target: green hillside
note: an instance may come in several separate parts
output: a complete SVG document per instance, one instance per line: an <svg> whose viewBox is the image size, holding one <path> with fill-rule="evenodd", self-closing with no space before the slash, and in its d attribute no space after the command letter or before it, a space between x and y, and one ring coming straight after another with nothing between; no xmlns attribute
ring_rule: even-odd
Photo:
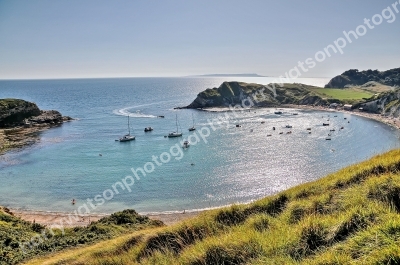
<svg viewBox="0 0 400 265"><path fill-rule="evenodd" d="M43 255L70 247L79 247L109 239L139 230L151 227L158 227L163 225L162 222L151 220L147 217L138 215L134 210L125 210L103 218L96 222L92 222L89 226L59 229L47 229L42 225L21 220L20 218L16 217L6 208L0 206L0 265L17 264L26 259Z"/></svg>
<svg viewBox="0 0 400 265"><path fill-rule="evenodd" d="M37 260L33 260L26 264L121 264L190 264L194 265L209 264L400 264L400 149L375 157L369 160L343 169L314 182L304 184L247 205L238 205L217 210L206 212L195 218L170 227L159 228L137 231L112 240L108 240L91 246L68 250Z"/></svg>

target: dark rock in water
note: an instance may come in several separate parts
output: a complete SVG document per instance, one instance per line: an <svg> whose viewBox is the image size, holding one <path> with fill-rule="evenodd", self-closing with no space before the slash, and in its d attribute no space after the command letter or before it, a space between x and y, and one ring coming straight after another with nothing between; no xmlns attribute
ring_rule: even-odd
<svg viewBox="0 0 400 265"><path fill-rule="evenodd" d="M343 88L350 85L352 86L357 85L363 85L369 82L377 82L389 86L400 86L400 68L397 68L385 71L372 70L360 71L356 69L351 69L331 79L329 83L324 88Z"/></svg>
<svg viewBox="0 0 400 265"><path fill-rule="evenodd" d="M51 110L47 111L41 111L40 115L32 117L26 120L29 122L32 123L44 124L42 123L57 124L58 124L63 122L63 118L60 112L54 110Z"/></svg>

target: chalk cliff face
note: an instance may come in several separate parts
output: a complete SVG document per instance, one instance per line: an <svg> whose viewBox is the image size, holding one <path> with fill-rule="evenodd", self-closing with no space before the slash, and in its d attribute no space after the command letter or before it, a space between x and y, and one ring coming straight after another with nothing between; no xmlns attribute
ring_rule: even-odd
<svg viewBox="0 0 400 265"><path fill-rule="evenodd" d="M238 104L243 107L252 105L258 107L271 107L278 106L282 104L299 104L324 105L329 103L328 101L315 94L308 89L310 86L299 84L284 84L282 87L277 84L270 84L266 86L258 84L252 84L240 82L224 82L217 88L207 89L198 94L195 100L185 108L198 108L221 107L225 107L234 106Z"/></svg>
<svg viewBox="0 0 400 265"><path fill-rule="evenodd" d="M54 110L48 111L44 111L39 109L37 105L34 103L19 99L0 99L0 128L5 128L17 126L22 125L26 126L38 124L48 124L50 125L62 123L65 120L70 120L71 118L67 117L63 117L59 112Z"/></svg>
<svg viewBox="0 0 400 265"><path fill-rule="evenodd" d="M400 68L390 69L392 70L383 71L373 70L361 71L354 69L349 70L331 79L329 83L324 88L343 88L346 86L364 85L365 83L373 81L380 83L384 85L393 86L400 86Z"/></svg>
<svg viewBox="0 0 400 265"><path fill-rule="evenodd" d="M355 108L363 108L364 111L375 113L379 113L385 115L395 117L400 117L400 89L394 89L393 91L385 92L366 102L363 102L356 105Z"/></svg>

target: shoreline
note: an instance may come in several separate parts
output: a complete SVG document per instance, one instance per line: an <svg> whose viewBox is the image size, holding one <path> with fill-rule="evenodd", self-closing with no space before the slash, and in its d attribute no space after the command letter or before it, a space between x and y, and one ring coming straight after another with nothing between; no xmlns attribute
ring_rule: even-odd
<svg viewBox="0 0 400 265"><path fill-rule="evenodd" d="M16 151L34 145L40 141L40 133L61 126L65 123L74 120L74 119L67 117L60 123L56 124L45 123L41 124L34 124L36 125L26 127L22 126L18 126L10 128L0 128L0 156L4 155L9 152Z"/></svg>
<svg viewBox="0 0 400 265"><path fill-rule="evenodd" d="M28 210L11 209L9 210L16 216L26 221L39 223L46 226L59 225L62 219L65 227L85 226L89 225L92 221L96 221L104 217L112 214L89 214L82 217L75 216L75 213L59 212L52 212ZM355 115L374 120L400 130L400 119L398 118L386 116L379 114L355 111L347 111L343 109L332 109L320 106L300 105L293 105L288 104L277 107L271 108L269 109L300 109L317 111L338 112ZM168 212L140 214L155 220L159 220L163 222L167 225L172 225L182 221L196 216L203 212L212 209L202 209L198 210L190 210L183 212ZM28 134L32 134L32 137L35 137L35 133L50 129L54 126L42 126L44 127L28 128L21 128L27 133L24 129L31 129ZM4 150L0 150L0 156L5 154L7 152L14 151L28 146L35 143L30 142L24 145ZM66 220L70 220L67 223Z"/></svg>
<svg viewBox="0 0 400 265"><path fill-rule="evenodd" d="M349 111L342 109L332 109L320 106L298 105L292 105L288 104L280 107L281 108L288 108L299 109L314 110L323 111L334 112L338 112L359 116L377 121L400 130L400 117L398 118L386 116L381 114L364 112L356 111Z"/></svg>
<svg viewBox="0 0 400 265"><path fill-rule="evenodd" d="M91 222L96 221L104 217L110 216L112 214L90 214L83 216L76 215L73 213L53 212L37 211L21 210L10 208L8 208L13 215L22 219L29 222L36 223L46 226L59 225L63 222L63 226L68 228L75 227L81 227L88 226ZM158 220L162 221L166 225L172 225L187 219L194 217L207 210L200 210L196 211L188 211L177 213L179 212L167 213L160 213L138 214L148 217L153 220Z"/></svg>

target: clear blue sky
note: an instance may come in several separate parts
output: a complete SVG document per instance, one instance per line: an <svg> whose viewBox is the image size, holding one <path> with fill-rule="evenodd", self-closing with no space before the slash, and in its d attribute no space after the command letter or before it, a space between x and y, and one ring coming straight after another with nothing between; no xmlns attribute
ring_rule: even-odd
<svg viewBox="0 0 400 265"><path fill-rule="evenodd" d="M115 0L111 1L95 0L0 0L0 79L143 76L179 76L214 73L255 73L272 76L281 75L328 45L343 35L343 31L355 30L357 26L364 23L364 18L370 18L396 1L392 0L369 1L361 0L346 1L292 0L281 1L275 0L203 0L199 1L183 0L157 1ZM400 66L400 12L393 23L384 22L373 29L369 29L365 35L345 47L343 55L335 54L304 74L303 77L331 77L351 68L384 70Z"/></svg>

